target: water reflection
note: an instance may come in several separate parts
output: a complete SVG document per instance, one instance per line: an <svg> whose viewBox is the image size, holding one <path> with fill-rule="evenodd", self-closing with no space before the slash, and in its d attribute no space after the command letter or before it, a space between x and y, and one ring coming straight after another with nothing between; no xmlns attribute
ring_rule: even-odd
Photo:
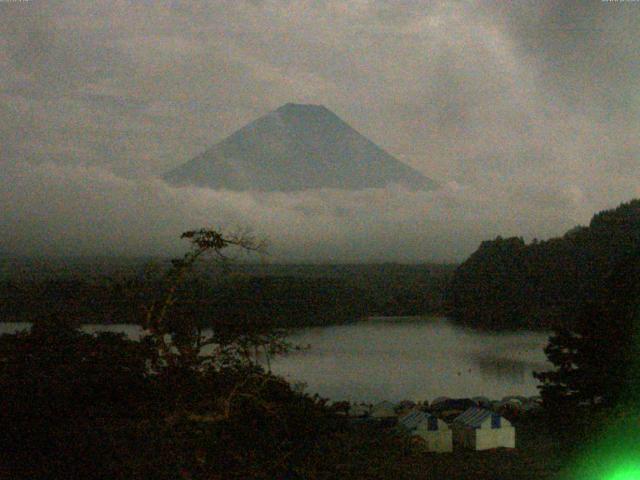
<svg viewBox="0 0 640 480"><path fill-rule="evenodd" d="M479 354L474 356L474 362L477 367L480 374L487 379L497 378L509 381L515 381L526 382L528 376L530 376L532 371L541 371L545 370L550 366L543 362L533 362L524 360L505 357L501 357L490 354Z"/></svg>

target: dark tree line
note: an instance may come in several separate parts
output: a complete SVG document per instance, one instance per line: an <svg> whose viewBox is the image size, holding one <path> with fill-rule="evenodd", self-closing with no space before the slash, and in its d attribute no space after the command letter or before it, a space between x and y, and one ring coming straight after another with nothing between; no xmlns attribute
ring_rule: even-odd
<svg viewBox="0 0 640 480"><path fill-rule="evenodd" d="M227 276L214 267L201 268L185 279L176 290L182 301L174 307L174 318L197 316L212 324L223 319L236 323L243 319L288 327L346 322L372 315L416 315L442 312L444 291L454 268L446 266L381 264L357 266L277 266L256 267L235 265ZM161 270L153 272L127 272L119 275L114 273L107 278L95 278L82 274L74 277L28 278L7 278L0 282L0 317L5 321L31 322L54 311L83 323L139 323L141 305L147 305L162 288Z"/></svg>
<svg viewBox="0 0 640 480"><path fill-rule="evenodd" d="M581 305L596 297L602 286L624 258L629 258L640 249L640 200L633 200L614 209L601 212L593 217L588 227L576 227L559 238L525 244L522 238L497 238L492 241L486 241L455 271L447 293L447 305L452 316L463 323L482 328L550 328L556 326L570 326L575 318L575 311Z"/></svg>
<svg viewBox="0 0 640 480"><path fill-rule="evenodd" d="M544 351L554 366L553 370L533 374L542 383L539 387L552 430L565 440L598 436L618 422L622 425L637 424L640 415L640 252L634 252L622 258L608 275L594 296L586 300L576 309L570 326L557 328ZM636 430L632 440L635 446L640 438Z"/></svg>
<svg viewBox="0 0 640 480"><path fill-rule="evenodd" d="M640 253L624 258L613 272L609 275L596 295L582 304L575 314L575 319L571 328L558 328L545 351L550 361L557 367L557 371L543 373L535 375L543 382L542 392L549 403L566 403L574 407L581 405L592 407L597 405L612 406L620 402L634 384L631 380L637 369L639 358L635 357L639 350L640 306Z"/></svg>

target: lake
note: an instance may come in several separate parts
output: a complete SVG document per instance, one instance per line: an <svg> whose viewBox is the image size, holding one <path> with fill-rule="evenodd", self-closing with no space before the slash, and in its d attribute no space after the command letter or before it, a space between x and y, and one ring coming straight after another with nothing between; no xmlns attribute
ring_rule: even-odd
<svg viewBox="0 0 640 480"><path fill-rule="evenodd" d="M296 329L289 338L295 344L308 347L272 361L272 370L292 382L304 382L309 393L336 400L375 402L383 399L394 401L405 399L430 401L439 396L459 397L486 396L496 400L508 395L538 395L532 372L550 369L543 351L550 333L539 332L499 333L474 331L460 327L445 318L391 317L386 318L373 318L344 325ZM123 331L134 338L140 335L139 327L129 325L89 326L82 327L89 332L100 330ZM11 332L21 328L28 328L28 324L0 323L0 332Z"/></svg>
<svg viewBox="0 0 640 480"><path fill-rule="evenodd" d="M387 318L376 318L345 325L299 329L290 337L291 341L300 345L309 345L309 349L276 359L272 364L272 370L291 381L304 381L307 385L306 392L315 393L333 400L344 400L374 402L385 399L392 401L406 399L430 401L439 396L466 397L482 395L496 400L508 395L538 395L537 382L532 375L532 371L543 371L550 368L543 351L550 333L539 332L499 333L474 331L457 326L445 318Z"/></svg>

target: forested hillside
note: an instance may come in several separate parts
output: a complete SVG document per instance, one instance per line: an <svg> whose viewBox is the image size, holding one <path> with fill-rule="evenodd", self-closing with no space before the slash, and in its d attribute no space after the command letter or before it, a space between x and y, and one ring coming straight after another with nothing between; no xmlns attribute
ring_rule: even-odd
<svg viewBox="0 0 640 480"><path fill-rule="evenodd" d="M570 230L563 237L526 244L522 238L497 238L491 241L485 241L455 272L447 294L447 305L452 316L462 323L485 328L548 328L555 325L569 325L576 306L595 295L596 291L619 260L640 249L640 200L636 199L611 210L603 211L594 215L588 227L579 226Z"/></svg>
<svg viewBox="0 0 640 480"><path fill-rule="evenodd" d="M405 265L390 263L386 264L334 265L285 265L249 264L231 265L228 276L205 266L192 274L179 289L180 302L172 307L172 315L175 319L196 316L203 325L211 325L220 321L262 323L286 326L322 325L351 321L367 316L422 315L442 312L444 293L454 267L446 265ZM88 259L79 262L45 266L22 262L24 269L28 272L37 267L33 274L18 274L22 269L12 264L11 273L0 279L0 321L34 321L45 316L62 316L80 323L138 323L143 314L143 306L149 305L161 289L161 273L167 266L158 263L155 270L144 269L144 261L125 260L97 267Z"/></svg>

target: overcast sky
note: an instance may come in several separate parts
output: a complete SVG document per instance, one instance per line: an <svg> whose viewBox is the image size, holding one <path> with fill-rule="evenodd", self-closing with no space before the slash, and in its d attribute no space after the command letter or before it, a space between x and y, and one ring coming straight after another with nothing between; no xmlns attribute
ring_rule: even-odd
<svg viewBox="0 0 640 480"><path fill-rule="evenodd" d="M274 260L354 260L447 261L464 259L483 239L513 235L548 239L590 219L592 213L640 196L640 2L562 1L485 2L397 0L110 1L0 1L0 198L1 250L22 253L63 254L130 254L176 252L180 231L205 225L227 228L252 227L256 235L270 239ZM288 102L323 104L388 152L444 185L438 192L414 193L395 188L357 192L321 190L290 194L256 194L169 187L156 177L193 157L252 120Z"/></svg>

